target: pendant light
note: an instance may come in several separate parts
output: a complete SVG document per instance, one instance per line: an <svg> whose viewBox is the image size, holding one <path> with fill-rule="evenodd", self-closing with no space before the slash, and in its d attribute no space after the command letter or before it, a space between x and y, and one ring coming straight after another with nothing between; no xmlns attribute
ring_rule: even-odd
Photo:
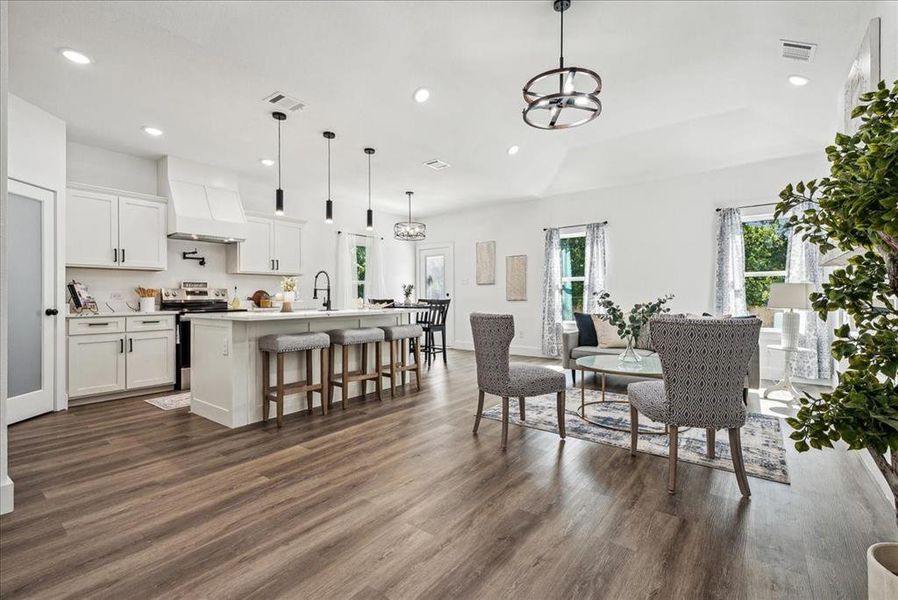
<svg viewBox="0 0 898 600"><path fill-rule="evenodd" d="M425 239L426 235L426 224L412 221L412 198L413 192L407 190L408 202L408 220L404 222L399 222L394 225L394 235L395 239L405 241L420 241Z"/></svg>
<svg viewBox="0 0 898 600"><path fill-rule="evenodd" d="M368 207L366 217L366 228L369 232L374 229L371 190L371 156L375 153L375 149L370 147L363 150L368 157Z"/></svg>
<svg viewBox="0 0 898 600"><path fill-rule="evenodd" d="M277 138L278 152L278 187L276 191L276 203L275 214L280 216L284 214L284 193L281 187L281 122L287 119L286 113L276 111L272 112L272 116L278 123L278 134Z"/></svg>
<svg viewBox="0 0 898 600"><path fill-rule="evenodd" d="M523 88L523 96L527 105L523 112L523 119L530 126L541 129L562 129L580 126L596 118L601 114L602 106L598 96L602 88L602 81L597 73L588 69L577 67L564 67L564 12L570 8L571 0L554 0L553 5L555 11L559 12L561 22L559 67L540 73L528 81ZM591 91L577 91L578 83L586 89ZM553 89L557 78L557 92Z"/></svg>
<svg viewBox="0 0 898 600"><path fill-rule="evenodd" d="M327 192L326 209L325 224L333 224L333 203L331 197L331 140L335 138L335 133L328 131L323 132L323 136L327 141Z"/></svg>

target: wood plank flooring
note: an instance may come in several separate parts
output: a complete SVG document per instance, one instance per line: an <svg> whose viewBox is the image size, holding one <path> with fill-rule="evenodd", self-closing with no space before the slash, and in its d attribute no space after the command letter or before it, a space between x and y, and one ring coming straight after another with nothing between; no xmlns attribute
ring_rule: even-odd
<svg viewBox="0 0 898 600"><path fill-rule="evenodd" d="M328 416L289 415L282 430L270 425L229 430L181 410L164 412L136 399L89 405L10 426L10 473L16 485L15 511L0 518L0 597L13 598L531 598L863 598L866 594L864 552L870 543L897 538L893 512L854 454L841 450L800 454L788 447L791 486L750 478L753 498L742 501L734 474L681 462L677 496L667 495L665 459L574 439L560 445L556 435L511 426L508 452L499 452L500 423L484 419L478 436L471 435L476 398L476 377L472 353L450 351L448 368L438 362L424 377L421 393L409 390L393 399L353 401L345 412L336 407Z"/></svg>

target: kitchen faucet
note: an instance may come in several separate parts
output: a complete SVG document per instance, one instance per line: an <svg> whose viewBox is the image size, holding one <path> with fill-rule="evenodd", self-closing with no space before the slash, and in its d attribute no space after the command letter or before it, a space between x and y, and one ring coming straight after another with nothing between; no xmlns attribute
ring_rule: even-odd
<svg viewBox="0 0 898 600"><path fill-rule="evenodd" d="M327 272L321 269L315 276L313 286L313 299L318 299L318 291L325 291L327 294L326 300L323 302L323 306L327 311L331 311L331 285L330 278ZM318 281L318 277L323 274L326 278L326 288L319 288L317 283Z"/></svg>

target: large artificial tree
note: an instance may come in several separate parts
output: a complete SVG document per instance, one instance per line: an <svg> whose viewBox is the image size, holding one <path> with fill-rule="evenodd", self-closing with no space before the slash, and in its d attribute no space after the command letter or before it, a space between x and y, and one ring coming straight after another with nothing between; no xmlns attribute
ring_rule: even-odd
<svg viewBox="0 0 898 600"><path fill-rule="evenodd" d="M788 215L787 224L826 253L838 250L854 253L845 267L834 271L823 285L823 293L812 294L813 307L822 320L831 312L844 310L852 321L836 329L832 350L833 357L846 362L833 392L802 398L797 417L787 420L794 430L791 436L798 451L828 448L841 439L852 449L868 451L894 494L898 519L898 80L890 88L881 81L876 90L862 95L851 117L862 121L855 135L837 134L833 145L825 150L832 169L829 177L787 186L781 193L775 216Z"/></svg>

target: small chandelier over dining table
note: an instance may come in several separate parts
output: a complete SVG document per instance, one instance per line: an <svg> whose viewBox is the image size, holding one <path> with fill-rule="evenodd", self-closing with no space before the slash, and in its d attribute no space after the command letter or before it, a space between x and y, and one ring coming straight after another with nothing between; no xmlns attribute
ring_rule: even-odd
<svg viewBox="0 0 898 600"><path fill-rule="evenodd" d="M564 67L564 12L570 8L571 0L553 0L554 10L560 13L561 22L559 67L541 73L528 80L523 89L523 96L527 105L523 112L523 119L530 126L541 129L562 129L576 127L587 123L600 115L602 108L598 95L601 91L602 83L600 76L592 70L579 67ZM554 90L557 79L557 91Z"/></svg>
<svg viewBox="0 0 898 600"><path fill-rule="evenodd" d="M405 241L420 241L426 239L426 225L421 222L416 222L412 220L412 198L413 192L407 190L408 202L408 220L403 222L397 222L394 226L394 235L395 239Z"/></svg>

